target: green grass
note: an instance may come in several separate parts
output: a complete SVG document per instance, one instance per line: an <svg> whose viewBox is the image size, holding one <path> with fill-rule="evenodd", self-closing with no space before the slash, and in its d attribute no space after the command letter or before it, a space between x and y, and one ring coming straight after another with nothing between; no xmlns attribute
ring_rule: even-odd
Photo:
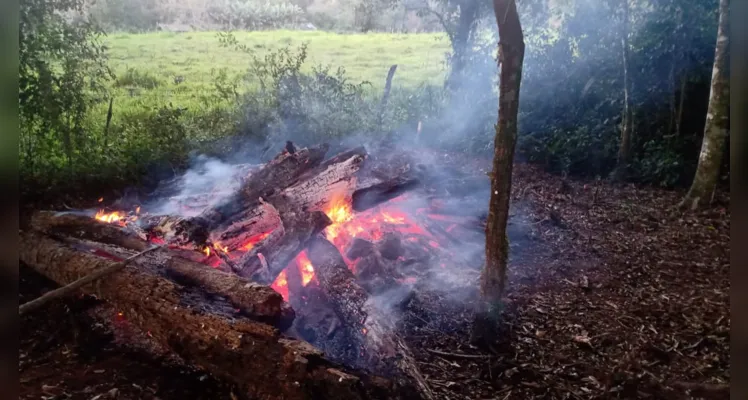
<svg viewBox="0 0 748 400"><path fill-rule="evenodd" d="M200 98L215 92L213 82L220 70L225 69L229 77L243 76L248 69L250 55L220 45L216 32L159 32L140 34L112 33L105 40L110 49L110 66L118 77L129 75L139 79L119 79L120 84L113 88L118 108L147 107L168 103L194 110L203 108L205 103ZM442 34L341 34L322 32L281 31L234 32L239 42L255 50L260 57L269 50L290 46L293 50L304 43L308 43L308 58L304 69L308 70L315 65L329 65L334 68L344 67L351 82L370 81L374 90L381 91L389 66L397 63L398 69L393 82L393 89L414 87L420 84L442 84L445 74L444 55L449 49L448 39ZM176 76L182 76L185 80L178 85L174 82ZM105 107L97 107L94 113L106 113ZM138 81L151 84L138 85Z"/></svg>

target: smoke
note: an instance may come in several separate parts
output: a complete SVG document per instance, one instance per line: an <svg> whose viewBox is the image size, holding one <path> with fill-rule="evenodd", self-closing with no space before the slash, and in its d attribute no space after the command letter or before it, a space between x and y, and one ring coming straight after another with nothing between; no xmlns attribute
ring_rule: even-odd
<svg viewBox="0 0 748 400"><path fill-rule="evenodd" d="M204 207L216 206L225 202L240 188L242 168L235 164L230 164L220 160L203 155L194 157L189 168L185 172L174 179L162 183L156 191L160 196L152 202L146 205L147 209L153 214L160 215L171 215L188 217L197 215Z"/></svg>

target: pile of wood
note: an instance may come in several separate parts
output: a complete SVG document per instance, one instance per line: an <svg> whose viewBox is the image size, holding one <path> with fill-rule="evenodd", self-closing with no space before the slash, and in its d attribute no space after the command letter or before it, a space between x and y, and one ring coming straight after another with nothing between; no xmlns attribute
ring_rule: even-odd
<svg viewBox="0 0 748 400"><path fill-rule="evenodd" d="M107 269L115 272L80 289L96 294L112 303L154 340L189 361L238 384L249 398L394 398L413 395L412 388L423 398L432 398L430 389L418 370L409 349L369 299L370 288L362 287L337 249L320 234L331 222L323 210L332 197L343 195L353 203L355 209L365 210L418 185L423 178L408 167L360 180L358 174L368 154L363 148L350 149L326 160L327 144L297 150L293 145L242 180L240 189L221 205L208 207L194 217L151 216L124 227L100 222L83 215L39 212L20 236L20 260L61 285L69 285L80 278ZM297 313L269 286L300 252L306 249L317 275L316 295L331 309L341 326L332 330L337 336L325 350L338 352L333 359L343 360L352 371L337 365L310 344L285 336ZM214 269L200 263L202 248L220 249L221 263ZM288 276L290 290L299 285L299 276ZM152 250L154 236L165 244ZM386 379L373 377L393 371ZM320 338L329 332L316 332Z"/></svg>

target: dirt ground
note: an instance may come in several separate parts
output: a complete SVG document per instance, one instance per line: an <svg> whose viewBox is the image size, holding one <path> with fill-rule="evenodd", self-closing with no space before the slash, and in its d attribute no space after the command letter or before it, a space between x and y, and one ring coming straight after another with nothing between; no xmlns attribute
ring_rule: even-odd
<svg viewBox="0 0 748 400"><path fill-rule="evenodd" d="M730 378L729 249L730 214L728 196L720 195L711 209L695 213L672 210L683 193L629 185L624 186L577 180L564 181L529 165L516 165L513 187L514 214L521 214L523 230L510 238L511 254L508 289L499 338L491 349L478 349L469 345L472 302L457 303L437 298L414 303L405 315L402 329L434 391L442 399L586 399L629 398L676 399L689 398L728 399ZM117 311L90 296L62 300L21 319L20 388L21 399L198 399L235 398L232 386L201 371L143 349L125 345L128 340L119 336ZM55 286L22 265L20 269L20 302L29 301Z"/></svg>

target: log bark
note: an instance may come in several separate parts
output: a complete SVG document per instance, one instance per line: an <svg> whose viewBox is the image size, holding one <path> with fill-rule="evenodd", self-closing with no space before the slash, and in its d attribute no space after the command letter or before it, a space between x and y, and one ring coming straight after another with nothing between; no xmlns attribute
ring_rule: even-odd
<svg viewBox="0 0 748 400"><path fill-rule="evenodd" d="M292 154L285 152L281 153L250 176L242 185L239 191L220 206L209 208L195 217L186 219L176 224L168 240L179 244L194 243L198 245L206 245L209 238L209 234L214 228L240 217L236 215L257 208L260 204L260 198L266 199L272 195L281 191L295 183L306 172L313 169L321 163L329 147L327 144L316 146L299 150Z"/></svg>
<svg viewBox="0 0 748 400"><path fill-rule="evenodd" d="M725 145L729 132L730 96L729 73L729 0L720 0L718 32L712 75L711 87L703 140L697 168L692 184L685 198L680 202L679 206L689 208L693 210L711 203L718 183Z"/></svg>
<svg viewBox="0 0 748 400"><path fill-rule="evenodd" d="M349 336L356 345L352 348L347 361L361 368L373 368L378 371L385 371L392 364L415 385L423 398L433 399L434 395L421 373L409 348L395 331L395 326L387 315L369 300L366 290L358 285L353 274L348 268L342 256L334 245L320 235L309 243L308 256L314 267L320 287L329 299L334 310L348 331Z"/></svg>
<svg viewBox="0 0 748 400"><path fill-rule="evenodd" d="M243 255L235 264L235 272L254 281L267 284L271 283L283 270L308 244L309 240L319 233L332 222L324 213L317 211L310 213L302 209L281 207L281 215L283 230L282 236L276 240L264 241Z"/></svg>
<svg viewBox="0 0 748 400"><path fill-rule="evenodd" d="M250 281L231 273L226 273L185 258L181 255L183 251L161 248L143 255L140 260L135 260L134 265L158 266L159 274L195 287L199 287L209 293L226 297L233 307L248 317L271 324L283 330L293 321L293 312L278 294L270 288ZM51 234L68 233L60 240L91 250L102 249L101 243L114 245L103 249L116 260L122 260L139 251L150 248L153 244L140 240L131 238L123 228L102 223L91 218L80 216L73 218L67 215L54 216L53 212L40 212L32 216L32 225L35 229Z"/></svg>
<svg viewBox="0 0 748 400"><path fill-rule="evenodd" d="M364 211L377 205L392 199L420 185L420 181L418 178L405 175L400 175L389 179L377 182L372 182L365 186L357 188L353 193L352 198L352 209L357 212Z"/></svg>
<svg viewBox="0 0 748 400"><path fill-rule="evenodd" d="M196 287L182 285L168 278L159 266L147 261L141 260L115 273L95 287L87 286L82 289L90 294L96 291L121 311L124 317L144 331L155 341L185 359L220 377L236 383L247 398L270 399L313 399L317 398L356 399L398 397L398 390L389 381L373 378L360 378L337 367L323 358L321 353L306 343L282 337L277 328L233 313L233 305ZM70 283L80 276L111 265L114 261L77 250L36 232L22 232L19 237L19 253L21 261L42 274L62 285Z"/></svg>

